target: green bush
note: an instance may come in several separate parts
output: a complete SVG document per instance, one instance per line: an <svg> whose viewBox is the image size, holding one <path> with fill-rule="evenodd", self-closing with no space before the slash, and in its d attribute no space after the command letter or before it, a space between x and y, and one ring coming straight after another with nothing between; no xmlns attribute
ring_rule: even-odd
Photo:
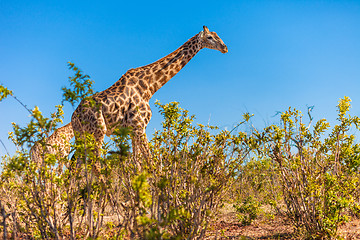
<svg viewBox="0 0 360 240"><path fill-rule="evenodd" d="M359 130L360 119L347 114L350 108L350 99L346 97L338 102L338 124L331 129L329 123L324 119L318 120L312 128L310 115L310 122L306 125L303 121L301 112L294 109L290 109L281 115L281 122L279 126L273 125L265 129L266 135L266 140L263 151L268 157L272 158L277 169L284 202L286 206L285 214L293 223L296 228L307 237L319 239L337 237L337 231L340 225L349 220L349 209L358 205L359 165L359 145L355 141L354 127Z"/></svg>
<svg viewBox="0 0 360 240"><path fill-rule="evenodd" d="M247 156L251 149L249 145L250 139L244 134L231 135L228 131L222 131L218 133L213 133L216 129L210 126L196 125L192 124L194 116L189 116L187 111L181 109L177 102L162 105L158 102L156 104L164 118L163 129L155 133L150 143L152 159L138 159L131 161L120 161L120 177L126 186L126 192L121 193L128 201L128 208L132 210L126 219L133 219L133 223L125 223L129 228L131 237L137 236L142 239L195 239L203 237L210 221L214 216L217 209L221 207L229 187L233 181L237 171L243 160ZM136 166L140 160L141 170Z"/></svg>
<svg viewBox="0 0 360 240"><path fill-rule="evenodd" d="M305 125L301 112L291 109L281 114L280 124L267 127L261 131L252 128L248 131L222 131L213 126L194 124L194 117L174 102L163 105L155 102L163 118L162 129L156 132L149 142L151 156L132 153L131 138L131 129L117 128L110 140L98 151L92 136L84 134L83 138L71 143L73 158L64 157L59 153L50 154L46 149L46 139L57 129L63 118L62 105L56 106L55 112L47 119L36 106L33 110L27 109L31 114L30 122L24 127L14 124L14 130L10 136L18 150L13 156L4 156L2 164L0 190L0 208L3 238L20 236L25 238L42 239L102 239L202 239L215 215L225 202L230 202L238 213L239 219L245 225L251 224L260 214L262 206L271 206L277 213L287 217L304 238L323 239L338 238L337 229L353 215L359 214L359 186L360 145L356 143L354 131L359 129L360 119L349 115L350 99L346 97L338 103L338 124L331 128L325 119L320 120L312 127L312 117ZM70 88L63 88L63 103L68 102L72 105L93 94L92 85L93 81L70 62L68 67L76 73L70 79ZM42 159L40 163L31 160L28 150L35 142L43 146ZM0 100L15 95L6 88L0 85ZM244 121L238 125L246 124L251 116L244 113Z"/></svg>
<svg viewBox="0 0 360 240"><path fill-rule="evenodd" d="M255 201L253 197L251 196L249 196L243 200L243 202L236 204L233 205L237 213L238 218L244 226L245 225L249 225L257 218L260 211L260 205L258 201Z"/></svg>
<svg viewBox="0 0 360 240"><path fill-rule="evenodd" d="M33 109L30 123L24 128L15 124L11 138L19 150L14 156L5 157L1 174L1 200L6 205L4 211L13 213L11 219L5 220L4 230L8 230L13 236L24 234L29 237L48 239L74 238L98 238L104 232L108 238L173 239L198 239L204 237L209 223L222 203L233 182L240 166L256 144L252 135L241 132L235 135L228 131L219 131L214 127L193 124L194 116L190 116L186 110L181 109L176 102L163 105L157 102L157 106L164 119L162 130L156 132L149 143L151 157L132 154L130 141L131 129L117 129L109 142L105 143L98 157L95 153L96 146L91 135L85 135L72 144L74 158L61 157L61 154L51 154L44 148L41 165L31 160L27 149L35 142L39 142L46 147L46 138L57 128L57 124L62 122L62 106L58 106L56 112L49 118L44 117L37 107ZM64 101L73 104L90 95L92 80L72 64L68 64L75 73L74 77L70 78L72 89L63 88L64 94ZM245 115L244 123L250 118Z"/></svg>

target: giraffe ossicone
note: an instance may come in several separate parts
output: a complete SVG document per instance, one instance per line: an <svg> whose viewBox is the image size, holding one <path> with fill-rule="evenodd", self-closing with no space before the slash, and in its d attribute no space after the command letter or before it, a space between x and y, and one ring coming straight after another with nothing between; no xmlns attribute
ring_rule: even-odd
<svg viewBox="0 0 360 240"><path fill-rule="evenodd" d="M127 127L132 128L133 132L132 144L134 153L141 152L149 154L148 144L145 134L146 127L149 122L152 115L149 103L150 98L165 84L181 70L201 49L206 48L214 49L224 53L228 53L228 48L221 39L215 32L210 32L208 28L204 26L202 31L191 38L175 51L153 63L133 69L128 70L120 79L107 89L101 92L95 94L88 99L83 99L74 112L71 119L71 124L76 138L82 137L85 132L92 134L100 148L106 134L109 137L117 127Z"/></svg>

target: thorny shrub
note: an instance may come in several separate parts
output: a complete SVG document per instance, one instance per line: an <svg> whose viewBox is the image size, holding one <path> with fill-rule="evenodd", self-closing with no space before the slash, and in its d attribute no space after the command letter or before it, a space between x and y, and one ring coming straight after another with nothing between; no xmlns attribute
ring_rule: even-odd
<svg viewBox="0 0 360 240"><path fill-rule="evenodd" d="M310 114L310 122L305 125L301 112L292 108L281 114L281 125L272 125L265 129L266 137L263 152L271 159L275 165L286 210L276 205L278 211L286 215L292 222L302 236L306 238L324 239L337 238L337 231L340 225L349 220L350 209L358 209L359 199L358 185L359 187L360 145L355 140L355 129L359 130L360 118L349 114L350 100L347 96L339 100L338 108L338 123L330 130L330 124L324 119L318 121L311 127L312 118Z"/></svg>
<svg viewBox="0 0 360 240"><path fill-rule="evenodd" d="M355 141L354 130L359 128L360 119L349 115L350 99L346 97L340 100L338 106L338 124L331 128L324 118L311 127L312 120L305 126L301 112L291 109L281 114L281 124L268 126L260 132L254 128L246 132L221 131L215 127L194 124L194 118L176 102L163 105L155 102L163 118L162 129L156 132L149 142L151 157L131 154L131 129L117 128L110 140L104 143L98 155L93 137L87 134L71 143L73 157L63 157L59 154L42 153L43 162L31 161L28 150L35 142L40 142L46 150L46 140L62 121L63 115L62 105L57 106L50 118L45 117L36 106L32 111L14 96L13 92L0 85L0 101L9 96L13 97L31 113L31 121L24 127L14 124L14 130L10 135L18 151L12 156L6 155L3 159L0 177L0 198L1 230L4 238L22 236L40 239L202 239L211 221L223 203L231 201L243 224L249 224L257 218L263 205L271 205L276 212L289 218L302 237L316 239L337 238L337 228L352 215L359 215L359 183L360 147ZM91 99L93 81L73 64L69 62L69 68L75 72L75 76L69 78L71 88L63 88L63 103L67 102L74 106L84 98ZM251 116L244 113L244 121L239 125L248 123Z"/></svg>
<svg viewBox="0 0 360 240"><path fill-rule="evenodd" d="M44 152L40 164L31 160L27 149L35 142L40 142L45 146L45 140L57 127L62 121L63 113L61 105L57 106L56 112L49 118L44 117L37 107L31 110L31 122L24 128L14 124L14 132L9 135L19 150L12 156L4 156L1 175L1 206L4 211L2 228L5 236L9 234L14 237L18 235L46 239L104 238L174 239L202 239L210 221L222 203L225 194L230 188L239 167L255 145L253 136L245 133L232 134L228 131L220 131L213 127L193 124L194 116L190 116L186 110L181 109L176 102L163 105L157 102L160 113L164 118L163 129L156 132L149 143L152 158L132 154L130 141L131 129L117 129L111 139L103 145L100 156L94 156L95 144L92 135L86 135L72 144L74 157L70 158ZM73 89L64 88L64 101L73 104L92 94L90 78L69 62L69 68L75 71L75 76L69 79ZM4 97L13 93L2 87ZM249 119L249 115L245 114L245 122Z"/></svg>

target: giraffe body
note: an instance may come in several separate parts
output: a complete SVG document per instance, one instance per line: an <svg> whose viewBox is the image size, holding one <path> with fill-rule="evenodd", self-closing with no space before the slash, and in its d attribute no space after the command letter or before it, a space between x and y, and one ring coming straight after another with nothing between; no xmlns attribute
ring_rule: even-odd
<svg viewBox="0 0 360 240"><path fill-rule="evenodd" d="M140 145L147 151L145 132L146 127L150 120L152 114L149 104L149 100L154 94L159 89L174 76L203 48L208 48L218 50L224 53L228 52L227 47L215 32L210 32L205 25L203 31L197 34L172 53L151 64L134 69L129 70L115 83L107 89L92 96L90 100L83 100L73 113L71 123L76 137L80 137L85 132L92 134L100 147L104 139L105 135L111 135L116 127L129 127L133 129L133 146Z"/></svg>

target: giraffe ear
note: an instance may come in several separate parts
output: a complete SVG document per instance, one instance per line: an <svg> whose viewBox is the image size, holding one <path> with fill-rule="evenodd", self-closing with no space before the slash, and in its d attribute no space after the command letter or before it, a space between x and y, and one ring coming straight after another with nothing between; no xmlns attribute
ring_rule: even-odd
<svg viewBox="0 0 360 240"><path fill-rule="evenodd" d="M203 26L203 29L205 33L209 33L209 28L208 30L207 26Z"/></svg>

